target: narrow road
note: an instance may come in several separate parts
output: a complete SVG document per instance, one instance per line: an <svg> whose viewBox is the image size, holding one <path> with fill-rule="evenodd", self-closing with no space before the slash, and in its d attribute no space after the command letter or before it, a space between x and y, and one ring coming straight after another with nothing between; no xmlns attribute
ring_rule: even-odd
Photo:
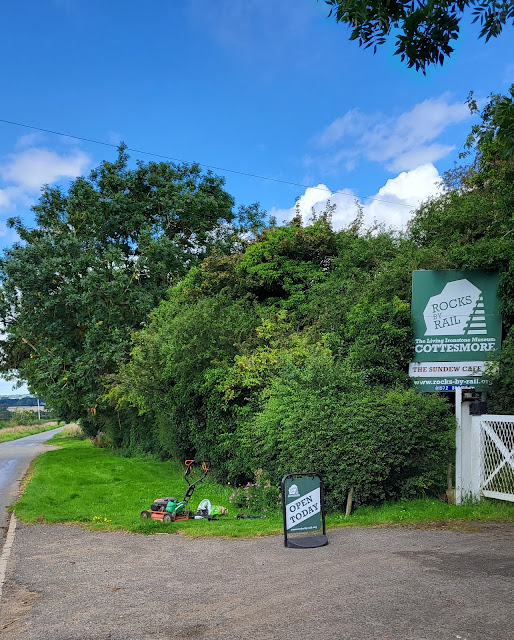
<svg viewBox="0 0 514 640"><path fill-rule="evenodd" d="M27 470L32 459L44 451L44 443L65 427L55 429L0 444L0 545L2 544L8 521L7 507L16 500L20 486L20 482Z"/></svg>

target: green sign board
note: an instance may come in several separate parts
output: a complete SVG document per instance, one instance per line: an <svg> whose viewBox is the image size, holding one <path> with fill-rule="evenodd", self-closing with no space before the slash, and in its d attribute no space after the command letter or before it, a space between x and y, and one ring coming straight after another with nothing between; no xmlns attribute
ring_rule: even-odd
<svg viewBox="0 0 514 640"><path fill-rule="evenodd" d="M412 307L415 359L410 366L409 372L418 391L452 391L459 386L471 386L483 391L490 385L490 376L501 347L501 316L499 310L500 301L498 295L499 278L497 273L478 270L443 270L439 271L414 271L412 282Z"/></svg>
<svg viewBox="0 0 514 640"><path fill-rule="evenodd" d="M323 484L321 478L317 473L289 474L282 479L282 495L284 524L285 546L298 547L311 547L327 545L328 541L326 537L325 526ZM321 535L312 535L290 538L290 534L316 534L321 532Z"/></svg>

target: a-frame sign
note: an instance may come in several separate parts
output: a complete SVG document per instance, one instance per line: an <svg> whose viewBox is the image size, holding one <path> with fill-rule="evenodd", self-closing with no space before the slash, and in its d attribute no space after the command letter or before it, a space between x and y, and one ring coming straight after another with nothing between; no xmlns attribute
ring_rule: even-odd
<svg viewBox="0 0 514 640"><path fill-rule="evenodd" d="M283 477L281 485L284 526L284 546L294 548L310 548L328 545L325 523L323 483L320 474L313 472L305 473L287 474Z"/></svg>

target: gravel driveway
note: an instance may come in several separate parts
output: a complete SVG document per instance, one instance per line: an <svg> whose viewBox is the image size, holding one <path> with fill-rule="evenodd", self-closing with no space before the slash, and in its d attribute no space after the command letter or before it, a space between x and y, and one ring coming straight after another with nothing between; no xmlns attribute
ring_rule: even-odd
<svg viewBox="0 0 514 640"><path fill-rule="evenodd" d="M141 535L93 532L71 526L57 525L18 526L0 610L1 640L134 640L172 638L226 639L351 640L388 638L402 640L508 640L514 638L514 524L467 525L467 531L390 528L352 528L329 530L329 546L307 550L284 549L281 536L240 540L190 539L180 535Z"/></svg>

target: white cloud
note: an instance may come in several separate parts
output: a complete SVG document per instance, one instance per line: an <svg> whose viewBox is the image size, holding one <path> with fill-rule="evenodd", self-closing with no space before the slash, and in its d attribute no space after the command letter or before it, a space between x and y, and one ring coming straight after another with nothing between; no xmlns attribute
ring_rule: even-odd
<svg viewBox="0 0 514 640"><path fill-rule="evenodd" d="M426 164L409 171L402 172L394 178L388 180L384 186L375 194L374 199L363 199L358 203L364 208L364 226L369 227L376 222L398 228L404 228L411 217L412 211L422 202L440 192L439 182L440 178L438 171L433 164ZM299 200L300 212L305 222L309 219L312 209L318 214L325 210L328 200L337 207L332 215L333 229L340 229L349 224L356 218L357 212L356 202L357 198L349 188L332 192L325 184L319 184L316 188L311 187L306 190ZM269 214L276 217L279 223L291 220L296 213L296 207L288 209L272 209Z"/></svg>
<svg viewBox="0 0 514 640"><path fill-rule="evenodd" d="M17 141L15 147L17 149L22 149L28 147L32 147L43 142L45 136L40 132L33 132L20 137Z"/></svg>
<svg viewBox="0 0 514 640"><path fill-rule="evenodd" d="M29 206L33 203L34 199L27 194L24 188L17 186L9 186L3 189L0 189L0 210L18 206Z"/></svg>
<svg viewBox="0 0 514 640"><path fill-rule="evenodd" d="M60 155L55 152L40 148L33 147L11 154L8 158L6 163L0 165L0 177L6 182L13 183L30 192L38 191L43 184L50 184L64 178L73 178L82 174L90 162L89 156L80 150L76 150L66 155Z"/></svg>
<svg viewBox="0 0 514 640"><path fill-rule="evenodd" d="M352 109L343 116L335 119L318 137L317 141L320 146L330 146L338 142L346 136L353 136L362 134L369 125L375 125L380 116L378 115L373 116L364 114L357 109Z"/></svg>
<svg viewBox="0 0 514 640"><path fill-rule="evenodd" d="M0 210L2 207L6 207L9 205L10 201L9 195L7 191L8 190L4 190L0 189Z"/></svg>
<svg viewBox="0 0 514 640"><path fill-rule="evenodd" d="M413 148L401 153L396 157L387 165L387 169L394 171L401 171L410 167L415 168L425 164L432 164L445 157L453 151L456 147L449 145L443 145L435 143L421 147Z"/></svg>
<svg viewBox="0 0 514 640"><path fill-rule="evenodd" d="M456 102L450 103L448 94L444 94L438 98L427 99L395 118L378 113L374 114L365 114L357 109L350 110L343 116L335 120L316 137L315 142L321 153L319 160L323 165L335 167L344 162L349 169L359 158L383 164L391 171L411 170L421 165L435 162L446 156L454 149L454 145L442 144L434 141L451 125L462 122L470 117L469 109L464 103Z"/></svg>
<svg viewBox="0 0 514 640"><path fill-rule="evenodd" d="M333 204L337 204L337 209L333 216L333 220L334 228L338 228L344 225L346 218L353 212L353 216L351 219L355 218L356 211L355 202L355 197L350 190L344 190L340 192L334 193L324 184L320 183L315 187L308 187L305 192L298 200L298 206L304 222L307 222L313 211L318 214L325 210L328 200ZM280 209L273 207L270 212L270 216L274 216L279 224L290 221L296 215L297 207L295 206L288 209Z"/></svg>
<svg viewBox="0 0 514 640"><path fill-rule="evenodd" d="M41 187L45 184L51 184L63 179L71 179L84 174L91 164L91 160L89 156L77 148L69 149L62 153L33 145L41 139L38 134L30 134L17 140L14 152L0 159L0 212L3 216L0 220L0 231L1 245L8 245L17 240L17 234L6 226L5 218L20 215L19 211L28 210L36 201Z"/></svg>
<svg viewBox="0 0 514 640"><path fill-rule="evenodd" d="M388 180L384 186L379 189L374 200L370 200L365 207L365 213L367 222L373 220L400 228L404 227L411 218L412 211L424 201L441 193L440 176L434 164L425 164L407 172L402 172L394 178Z"/></svg>

